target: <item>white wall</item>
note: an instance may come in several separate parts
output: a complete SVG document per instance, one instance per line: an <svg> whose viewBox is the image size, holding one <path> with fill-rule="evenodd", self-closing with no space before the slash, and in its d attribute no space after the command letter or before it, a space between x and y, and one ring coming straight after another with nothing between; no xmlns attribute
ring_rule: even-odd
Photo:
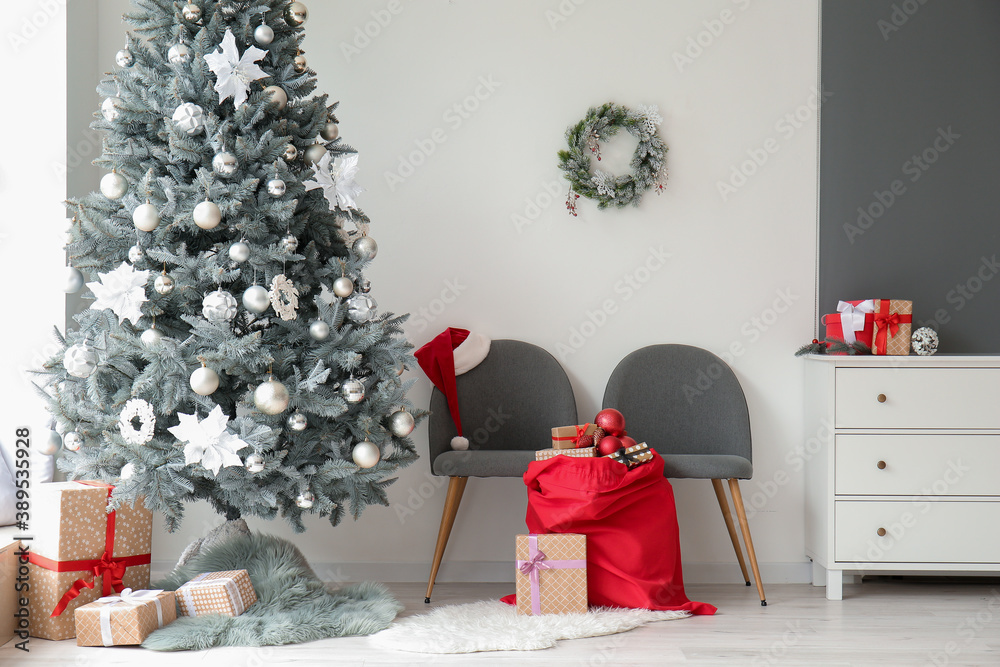
<svg viewBox="0 0 1000 667"><path fill-rule="evenodd" d="M471 327L495 338L520 338L541 345L560 357L573 382L583 418L598 411L605 382L620 357L647 343L678 342L700 345L721 355L737 347L732 364L748 395L755 438L755 480L743 484L746 501L760 506L750 521L766 581L809 580L803 552L802 480L784 460L801 434L801 364L791 353L812 334L816 202L816 113L808 107L817 84L818 2L578 0L405 3L392 15L385 0L311 2L305 49L323 90L340 101L341 134L361 152L362 203L381 249L372 274L373 294L383 309L415 313L407 331L418 346L447 326ZM567 215L556 153L564 144L563 131L594 105L609 100L628 105L659 104L669 154L670 180L665 195L648 194L639 209L601 212L581 197L577 219ZM422 580L427 575L445 491L430 484L427 459L402 472L390 495L396 508L370 507L360 520L333 529L318 519L295 541L327 577ZM520 480L474 480L469 484L439 580L509 578L513 534L524 530L525 493ZM739 581L731 546L708 482L675 483L687 578ZM155 534L155 560L168 561L217 518L205 507L192 507L180 532ZM121 43L123 0L100 0L99 64L95 71L105 71ZM717 184L765 145L772 151L747 182L724 200ZM652 247L671 255L628 300L615 287L627 274L641 278ZM608 298L617 310L575 350L573 335ZM631 149L625 141L611 145L605 168L622 167ZM386 181L410 156L419 166L400 184ZM700 39L705 46L682 68L673 57ZM415 154L438 127L445 138L429 155ZM426 405L430 385L418 370L414 401ZM257 528L289 536L283 523L256 524ZM790 307L772 310L780 292L793 295ZM462 119L448 110L465 103L477 108ZM417 448L426 453L426 428L416 432ZM352 47L367 26L375 36ZM482 79L498 82L494 91L479 87ZM797 128L781 120L798 111ZM515 215L533 222L518 229Z"/></svg>

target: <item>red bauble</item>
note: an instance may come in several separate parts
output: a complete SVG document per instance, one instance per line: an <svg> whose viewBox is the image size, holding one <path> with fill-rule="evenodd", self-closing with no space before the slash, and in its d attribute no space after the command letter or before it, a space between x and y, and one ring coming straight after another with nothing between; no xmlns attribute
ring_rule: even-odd
<svg viewBox="0 0 1000 667"><path fill-rule="evenodd" d="M598 451L602 456L606 456L612 454L620 449L623 445L622 440L615 436L608 435L604 437L598 444Z"/></svg>
<svg viewBox="0 0 1000 667"><path fill-rule="evenodd" d="M595 418L595 423L609 434L613 436L619 436L623 434L625 430L625 419L621 412L617 410L608 408L599 412Z"/></svg>
<svg viewBox="0 0 1000 667"><path fill-rule="evenodd" d="M623 447L627 448L632 447L638 444L634 439L626 435L620 437Z"/></svg>

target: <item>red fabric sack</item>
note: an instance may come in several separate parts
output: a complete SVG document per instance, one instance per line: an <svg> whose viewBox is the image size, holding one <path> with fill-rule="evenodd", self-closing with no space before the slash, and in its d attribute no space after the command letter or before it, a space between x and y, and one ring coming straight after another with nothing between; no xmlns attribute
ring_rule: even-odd
<svg viewBox="0 0 1000 667"><path fill-rule="evenodd" d="M530 463L524 478L528 491L527 527L530 533L578 533L587 535L588 605L659 610L687 610L696 615L716 613L716 608L710 604L689 601L684 592L677 519L672 487L663 475L664 460L654 451L652 460L629 470L625 465L605 457L583 458L560 456Z"/></svg>

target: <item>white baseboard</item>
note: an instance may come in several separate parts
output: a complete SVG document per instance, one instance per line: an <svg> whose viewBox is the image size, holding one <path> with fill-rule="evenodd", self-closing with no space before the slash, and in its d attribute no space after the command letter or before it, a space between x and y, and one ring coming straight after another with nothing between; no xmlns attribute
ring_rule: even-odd
<svg viewBox="0 0 1000 667"><path fill-rule="evenodd" d="M430 562L355 562L335 563L313 562L313 569L322 580L337 583L364 581L397 582L422 582L427 580L430 570ZM437 583L474 582L499 583L513 582L513 564L508 561L445 561L441 566L437 579ZM683 563L684 583L699 584L741 582L742 576L737 563ZM811 583L811 564L807 562L797 563L760 563L761 577L765 583ZM170 571L174 563L165 561L153 561L152 566L152 580L156 581Z"/></svg>

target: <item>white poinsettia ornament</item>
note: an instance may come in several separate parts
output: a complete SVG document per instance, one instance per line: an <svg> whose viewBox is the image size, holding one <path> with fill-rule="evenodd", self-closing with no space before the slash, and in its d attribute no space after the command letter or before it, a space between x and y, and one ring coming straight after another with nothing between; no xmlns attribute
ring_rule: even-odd
<svg viewBox="0 0 1000 667"><path fill-rule="evenodd" d="M91 304L90 309L110 309L118 316L120 325L127 319L136 325L142 316L140 305L148 300L145 293L145 288L149 274L148 270L136 271L132 265L123 261L119 267L110 272L98 274L101 282L86 283L97 299Z"/></svg>
<svg viewBox="0 0 1000 667"><path fill-rule="evenodd" d="M334 210L339 204L342 209L357 209L355 198L364 190L355 180L358 170L358 162L359 156L355 154L339 157L331 165L332 157L330 153L326 153L313 167L315 180L305 181L306 190L322 189L325 197L328 201L330 210Z"/></svg>
<svg viewBox="0 0 1000 667"><path fill-rule="evenodd" d="M656 134L657 126L663 122L663 117L659 114L657 105L643 105L638 107L637 112L642 120L645 132L651 136Z"/></svg>
<svg viewBox="0 0 1000 667"><path fill-rule="evenodd" d="M240 57L235 38L228 28L218 50L212 53L204 55L204 59L218 78L214 88L218 92L220 104L229 97L233 97L235 108L239 108L247 99L250 82L268 77L268 73L255 64L265 56L268 52L253 46L248 47Z"/></svg>
<svg viewBox="0 0 1000 667"><path fill-rule="evenodd" d="M248 445L227 429L229 417L223 413L220 406L216 406L204 420L199 421L197 415L178 413L180 425L166 429L184 444L185 464L201 463L204 468L212 471L213 475L217 475L220 468L224 466L242 466L243 463L237 452Z"/></svg>

